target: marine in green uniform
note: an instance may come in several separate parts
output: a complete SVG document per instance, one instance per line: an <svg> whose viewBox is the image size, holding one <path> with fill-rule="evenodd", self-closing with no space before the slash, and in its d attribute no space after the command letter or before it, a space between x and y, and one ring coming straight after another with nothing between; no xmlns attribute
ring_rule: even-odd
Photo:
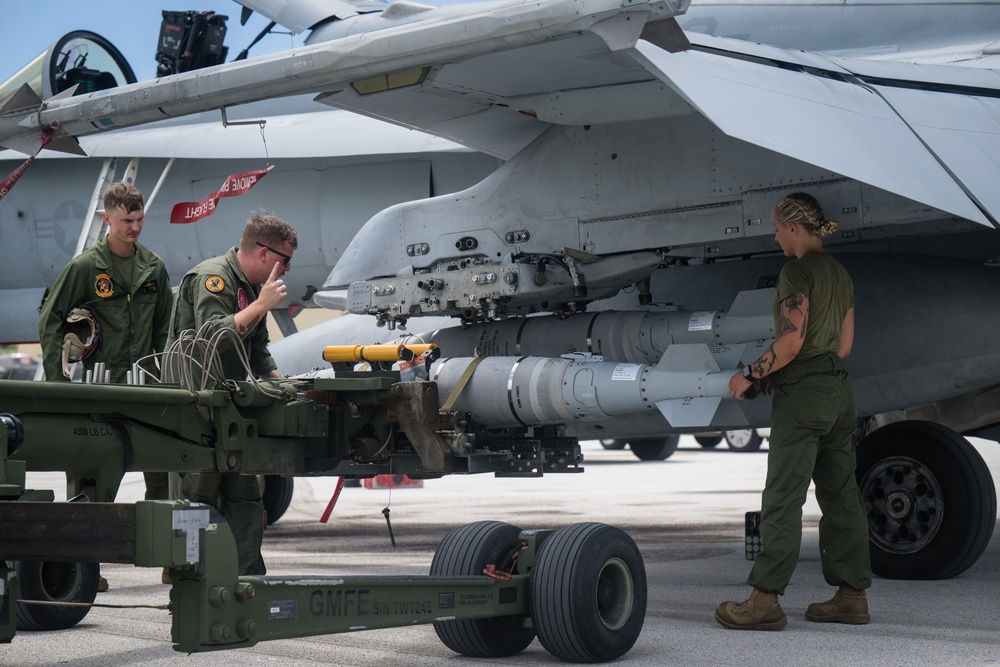
<svg viewBox="0 0 1000 667"><path fill-rule="evenodd" d="M103 218L108 227L106 236L93 247L71 260L58 277L40 311L39 332L46 380L69 381L63 370L62 349L66 328L66 319L72 309L83 306L89 308L101 329L97 345L83 362L85 370L92 370L95 364L103 362L110 373L110 382L124 383L133 363L142 358L165 349L173 297L168 275L161 257L137 242L144 224L144 202L142 194L132 185L118 182L112 185L105 194ZM164 499L168 498L166 473L146 473L146 499ZM156 368L154 363L143 364L147 368Z"/></svg>
<svg viewBox="0 0 1000 667"><path fill-rule="evenodd" d="M222 328L232 329L239 335L250 366L245 368L235 347L227 341L219 347L224 379L243 380L250 373L259 378L278 377L276 366L267 349L268 339L265 318L268 311L278 306L288 293L281 276L291 269L291 260L298 243L295 229L274 215L259 214L252 217L245 228L238 247L231 249L226 255L206 260L187 273L181 282L171 318L169 345L186 330L200 331L208 339ZM182 476L179 495L187 499L216 506L227 520L236 540L241 574L260 575L267 572L260 551L264 526L260 487L256 476L227 473L215 474L191 474Z"/></svg>
<svg viewBox="0 0 1000 667"><path fill-rule="evenodd" d="M774 307L778 336L762 357L731 377L730 393L739 400L755 379L774 389L767 477L762 497L761 526L762 549L747 580L753 589L748 601L720 603L715 614L718 623L731 629L780 630L788 623L778 601L796 568L801 542L803 507L811 480L816 483L816 497L822 513L818 531L824 580L839 588L831 601L810 604L804 616L810 621L858 624L869 623L866 590L871 584L867 521L855 476L855 396L842 361L850 354L854 336L853 282L841 264L823 251L822 239L837 230L837 221L825 219L819 203L807 193L795 193L779 201L774 214L775 237L786 256L796 257L780 273Z"/></svg>

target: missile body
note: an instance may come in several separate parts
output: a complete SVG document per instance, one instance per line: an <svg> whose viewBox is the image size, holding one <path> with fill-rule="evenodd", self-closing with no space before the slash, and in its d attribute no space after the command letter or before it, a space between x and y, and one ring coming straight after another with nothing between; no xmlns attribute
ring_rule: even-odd
<svg viewBox="0 0 1000 667"><path fill-rule="evenodd" d="M723 411L727 423L747 423L735 401L729 400L728 381L736 369L722 370L707 345L675 345L670 346L657 365L551 357L460 357L437 360L432 367L430 378L437 381L441 398L453 403L453 409L471 413L475 422L491 427L536 426L608 419L616 416L659 410L673 427L710 426L723 403L729 406Z"/></svg>
<svg viewBox="0 0 1000 667"><path fill-rule="evenodd" d="M641 363L657 363L671 344L731 345L773 339L775 334L771 307L774 291L769 289L741 291L728 311L678 311L668 312L631 311L609 311L575 314L568 317L540 316L515 319L462 328L456 327L444 329L418 337L421 342L432 342L441 347L444 356L520 356L524 355L553 357L580 352L601 355L608 359Z"/></svg>

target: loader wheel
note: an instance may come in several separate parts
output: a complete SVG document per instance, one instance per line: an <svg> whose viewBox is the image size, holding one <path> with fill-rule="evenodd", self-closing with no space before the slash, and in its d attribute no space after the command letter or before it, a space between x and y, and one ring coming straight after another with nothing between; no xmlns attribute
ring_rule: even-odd
<svg viewBox="0 0 1000 667"><path fill-rule="evenodd" d="M99 563L72 563L33 561L18 561L14 565L17 572L19 599L16 618L16 629L26 631L44 631L68 629L78 624L89 612L90 606L32 605L30 601L81 603L92 604L96 596L99 578Z"/></svg>
<svg viewBox="0 0 1000 667"><path fill-rule="evenodd" d="M488 564L500 565L518 547L521 528L495 521L482 521L459 527L447 535L438 547L431 564L430 574L448 576L479 575ZM511 616L437 622L433 623L436 634L448 648L464 656L484 658L508 657L520 653L534 640L535 632L526 615L517 614Z"/></svg>
<svg viewBox="0 0 1000 667"><path fill-rule="evenodd" d="M882 577L900 579L943 579L956 576L972 566L984 551L992 536L997 512L996 494L991 474L983 459L965 438L950 429L932 422L904 421L882 427L864 439L858 449L857 477L868 520L872 571Z"/></svg>
<svg viewBox="0 0 1000 667"><path fill-rule="evenodd" d="M287 510L291 502L294 489L294 478L274 475L264 475L264 486L261 497L264 508L267 513L267 525L275 524Z"/></svg>
<svg viewBox="0 0 1000 667"><path fill-rule="evenodd" d="M629 651L637 639L644 623L647 595L646 575L641 555L633 540L619 528L597 523L579 523L557 530L544 540L539 548L530 583L532 616L539 640L549 653L568 662L592 663L615 660Z"/></svg>

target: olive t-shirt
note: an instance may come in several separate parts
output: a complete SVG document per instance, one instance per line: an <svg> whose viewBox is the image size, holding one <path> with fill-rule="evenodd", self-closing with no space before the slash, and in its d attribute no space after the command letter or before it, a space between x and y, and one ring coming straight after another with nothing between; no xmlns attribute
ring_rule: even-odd
<svg viewBox="0 0 1000 667"><path fill-rule="evenodd" d="M853 281L840 263L828 254L812 252L783 266L779 277L773 311L776 323L780 322L781 302L788 297L797 293L803 293L809 300L809 308L806 335L802 349L792 363L800 362L828 352L836 353L844 319L848 311L854 304Z"/></svg>
<svg viewBox="0 0 1000 667"><path fill-rule="evenodd" d="M126 284L121 286L127 293L131 293L134 271L136 254L134 251L127 257L123 257L119 256L114 253L109 253L113 261L117 267L121 275L125 278Z"/></svg>

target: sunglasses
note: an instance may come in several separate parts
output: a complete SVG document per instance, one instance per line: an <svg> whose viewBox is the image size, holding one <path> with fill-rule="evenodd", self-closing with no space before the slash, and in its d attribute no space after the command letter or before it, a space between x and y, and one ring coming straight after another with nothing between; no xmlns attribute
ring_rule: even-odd
<svg viewBox="0 0 1000 667"><path fill-rule="evenodd" d="M292 256L286 254L276 250L260 242L256 242L256 245L265 249L283 258L284 260L284 266L287 268L292 260Z"/></svg>

